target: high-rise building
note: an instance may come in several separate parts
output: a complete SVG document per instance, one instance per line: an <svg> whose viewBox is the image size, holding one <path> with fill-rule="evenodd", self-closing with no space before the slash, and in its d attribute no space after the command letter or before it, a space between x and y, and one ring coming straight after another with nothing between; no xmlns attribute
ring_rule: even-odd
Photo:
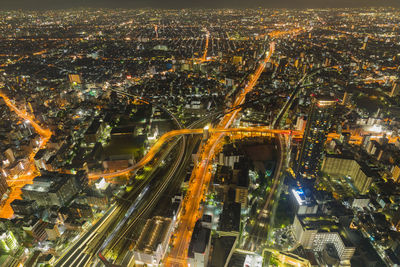
<svg viewBox="0 0 400 267"><path fill-rule="evenodd" d="M47 172L33 179L33 184L27 184L21 189L23 198L26 200L35 200L38 206L64 206L67 202L71 200L74 195L81 191L85 184L85 177L80 172L75 175L65 174L53 172Z"/></svg>
<svg viewBox="0 0 400 267"><path fill-rule="evenodd" d="M312 215L296 215L293 224L293 232L296 239L306 250L311 250L318 253L321 253L325 250L333 249L340 263L335 266L349 266L350 261L356 249L346 236L345 231L340 228L340 224L338 222L338 218L331 216L323 216L314 214Z"/></svg>
<svg viewBox="0 0 400 267"><path fill-rule="evenodd" d="M331 176L343 177L343 176L351 178L351 181L360 194L366 194L369 190L374 178L378 176L366 165L362 162L354 160L353 156L341 155L335 155L331 154L324 158L321 169L325 173Z"/></svg>
<svg viewBox="0 0 400 267"><path fill-rule="evenodd" d="M241 65L243 60L244 59L240 56L234 56L232 60L232 63L235 65Z"/></svg>
<svg viewBox="0 0 400 267"><path fill-rule="evenodd" d="M0 200L7 191L8 187L6 180L6 179L1 173L0 176Z"/></svg>
<svg viewBox="0 0 400 267"><path fill-rule="evenodd" d="M204 226L200 220L196 222L196 223L189 246L187 258L188 266L195 266L202 267L207 266L211 244L211 229Z"/></svg>
<svg viewBox="0 0 400 267"><path fill-rule="evenodd" d="M8 253L18 248L19 244L14 235L11 231L7 231L0 234L0 253Z"/></svg>
<svg viewBox="0 0 400 267"><path fill-rule="evenodd" d="M50 223L46 225L45 231L47 235L48 240L57 240L61 235L61 234L58 228L57 224Z"/></svg>
<svg viewBox="0 0 400 267"><path fill-rule="evenodd" d="M335 109L336 100L334 100L330 97L313 97L309 111L300 152L298 159L297 172L300 177L308 179L316 178L320 167L324 149L324 146L331 123L334 107Z"/></svg>
<svg viewBox="0 0 400 267"><path fill-rule="evenodd" d="M30 215L34 213L38 208L38 206L35 200L31 200L15 199L10 204L13 210L15 215L22 215L20 216Z"/></svg>
<svg viewBox="0 0 400 267"><path fill-rule="evenodd" d="M298 188L292 188L291 192L292 204L293 207L296 214L300 215L309 214L316 214L318 210L318 205L313 197L313 196L310 190L305 190Z"/></svg>
<svg viewBox="0 0 400 267"><path fill-rule="evenodd" d="M22 227L23 230L30 236L31 236L37 241L41 242L47 239L48 237L45 229L47 228L48 222L44 222L44 221L40 219L35 218L27 222L24 222L26 225Z"/></svg>

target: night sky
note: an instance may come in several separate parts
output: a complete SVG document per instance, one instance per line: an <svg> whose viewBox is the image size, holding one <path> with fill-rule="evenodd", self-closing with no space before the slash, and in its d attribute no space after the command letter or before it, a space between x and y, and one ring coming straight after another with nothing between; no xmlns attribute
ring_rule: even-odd
<svg viewBox="0 0 400 267"><path fill-rule="evenodd" d="M345 7L385 6L400 7L400 0L0 0L0 9L54 9L67 8L88 7L101 8L99 7L114 8L140 8L144 7L167 8L201 8L205 7L212 8L228 8L261 7L284 8L306 8Z"/></svg>

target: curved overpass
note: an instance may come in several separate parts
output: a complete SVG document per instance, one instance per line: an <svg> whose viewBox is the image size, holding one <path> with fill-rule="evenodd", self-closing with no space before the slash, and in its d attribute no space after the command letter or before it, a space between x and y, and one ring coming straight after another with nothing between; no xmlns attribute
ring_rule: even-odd
<svg viewBox="0 0 400 267"><path fill-rule="evenodd" d="M100 173L102 174L94 173L89 173L88 176L89 179L98 179L102 177L107 178L111 178L130 173L132 171L137 170L141 168L150 161L154 157L155 153L151 154L147 153L138 163L132 166L125 169L110 173ZM157 107L162 110L170 116L175 122L179 129L182 129L182 125L176 117L166 108L148 99L116 89L111 89L111 90L129 97L135 98L147 104L151 104ZM179 164L183 157L184 151L186 144L186 140L187 139L183 138L181 145L178 159L175 165L179 165ZM159 150L164 142L157 146L153 149L154 145L149 152L154 151L154 149ZM160 138L159 142L162 139ZM155 145L157 145L158 141Z"/></svg>
<svg viewBox="0 0 400 267"><path fill-rule="evenodd" d="M174 137L183 135L198 134L203 134L204 129L182 129L180 130L175 130L168 132L161 136L144 157L138 162L134 165L125 169L110 173L93 174L89 174L89 179L97 179L102 177L107 178L111 178L126 174L130 173L129 172L137 170L143 167L150 162L165 143L166 143ZM249 127L247 128L216 128L207 130L211 133L232 133L236 132L251 133L269 133L274 134L299 135L303 133L298 131L269 129L265 127Z"/></svg>
<svg viewBox="0 0 400 267"><path fill-rule="evenodd" d="M182 203L182 211L178 214L179 222L177 230L175 231L176 236L169 254L164 260L166 266L186 266L186 255L192 234L193 228L197 219L200 215L201 211L199 209L201 200L203 199L210 181L211 180L210 163L215 154L215 152L225 132L229 132L229 128L234 120L235 120L240 109L237 109L231 113L225 114L216 130L217 131L221 130L223 132L212 134L209 138L203 145L201 148L201 152L199 157L200 161L198 165L194 168L190 179L188 192ZM271 42L269 51L266 55L265 59L261 61L256 70L253 77L237 96L233 106L237 106L243 104L247 93L251 91L259 78L275 49L275 44Z"/></svg>
<svg viewBox="0 0 400 267"><path fill-rule="evenodd" d="M162 135L157 141L150 149L146 155L138 162L134 165L125 169L109 173L91 173L88 175L89 179L97 179L102 177L107 178L113 178L118 176L127 174L131 172L142 168L151 161L160 150L162 146L175 137L184 135L203 134L205 130L201 128L199 129L187 129L173 130ZM303 138L303 132L301 131L292 130L270 129L264 126L260 127L232 128L212 128L208 130L210 134L215 133L262 133L277 134L290 135L294 138ZM337 138L340 136L336 133L328 133L328 139ZM363 137L360 136L355 136L354 139L357 140Z"/></svg>

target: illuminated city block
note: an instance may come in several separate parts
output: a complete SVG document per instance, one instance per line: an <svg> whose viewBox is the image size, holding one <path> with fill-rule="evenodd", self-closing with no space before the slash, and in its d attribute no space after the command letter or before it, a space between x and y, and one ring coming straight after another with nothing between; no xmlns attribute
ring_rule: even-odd
<svg viewBox="0 0 400 267"><path fill-rule="evenodd" d="M328 97L317 97L313 96L311 106L310 106L302 143L297 167L298 175L303 178L310 179L316 178L318 174L324 150L324 147L331 124L333 113L335 107L336 101Z"/></svg>

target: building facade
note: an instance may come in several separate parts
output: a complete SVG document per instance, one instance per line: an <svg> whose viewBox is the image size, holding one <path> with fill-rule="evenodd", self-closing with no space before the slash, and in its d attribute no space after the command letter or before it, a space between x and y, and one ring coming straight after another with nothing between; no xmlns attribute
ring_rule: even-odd
<svg viewBox="0 0 400 267"><path fill-rule="evenodd" d="M324 158L321 170L325 173L329 175L336 176L343 176L350 177L353 184L360 194L365 194L368 192L373 180L373 175L369 169L361 163L355 160L351 157L348 157L340 155L329 155Z"/></svg>
<svg viewBox="0 0 400 267"><path fill-rule="evenodd" d="M78 186L77 177L73 175L54 173L49 173L37 177L33 179L33 184L26 184L22 189L22 195L24 199L29 200L35 200L38 206L64 206L71 198L81 190Z"/></svg>
<svg viewBox="0 0 400 267"><path fill-rule="evenodd" d="M350 261L355 251L355 247L344 237L340 233L340 229L336 218L317 215L296 215L293 224L293 232L297 241L305 248L317 252L322 252L328 244L333 244L334 247L341 262L346 263Z"/></svg>
<svg viewBox="0 0 400 267"><path fill-rule="evenodd" d="M18 242L15 237L13 233L11 231L7 231L0 234L0 253L8 253L18 248L19 246Z"/></svg>

